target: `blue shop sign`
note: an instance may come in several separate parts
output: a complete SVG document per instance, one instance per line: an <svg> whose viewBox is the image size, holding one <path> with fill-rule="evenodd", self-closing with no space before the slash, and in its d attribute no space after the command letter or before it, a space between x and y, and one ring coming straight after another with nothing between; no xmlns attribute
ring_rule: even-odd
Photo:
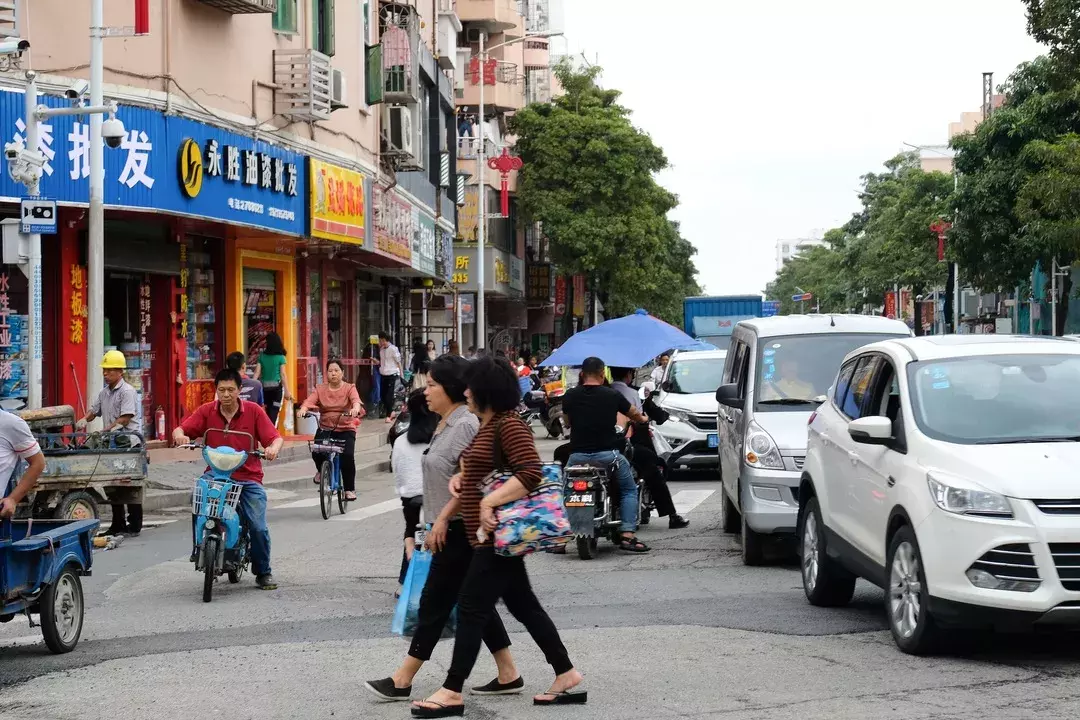
<svg viewBox="0 0 1080 720"><path fill-rule="evenodd" d="M127 135L118 149L105 148L104 200L108 207L150 210L203 218L295 235L304 235L307 177L303 169L303 156L262 141L185 118L166 116L157 110L121 105L116 115L124 124ZM39 148L46 160L39 194L65 204L89 203L89 117L54 117L40 127ZM0 92L0 140L25 140L24 93L5 89ZM4 172L0 174L0 198L16 202L26 191ZM69 107L67 99L42 95L39 102L50 107Z"/></svg>

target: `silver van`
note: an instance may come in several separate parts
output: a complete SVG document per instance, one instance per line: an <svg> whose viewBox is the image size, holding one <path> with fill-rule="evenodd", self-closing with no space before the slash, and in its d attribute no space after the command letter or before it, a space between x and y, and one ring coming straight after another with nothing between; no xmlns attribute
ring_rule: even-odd
<svg viewBox="0 0 1080 720"><path fill-rule="evenodd" d="M721 385L715 394L718 405L718 450L723 489L722 520L723 532L741 532L743 563L755 566L763 562L764 535L795 534L799 506L798 491L807 444L807 426L811 415L826 398L843 358L854 349L883 339L912 336L910 330L903 322L879 316L810 314L761 318L741 321L733 331Z"/></svg>

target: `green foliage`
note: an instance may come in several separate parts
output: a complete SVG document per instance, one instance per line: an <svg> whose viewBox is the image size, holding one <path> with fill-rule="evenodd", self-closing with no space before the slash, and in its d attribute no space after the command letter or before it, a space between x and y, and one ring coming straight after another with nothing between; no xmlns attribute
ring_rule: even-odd
<svg viewBox="0 0 1080 720"><path fill-rule="evenodd" d="M602 301L610 314L624 314L642 306L670 322L680 323L682 297L700 293L692 258L696 249L679 234L678 226L666 217L678 199L656 183L654 175L668 166L667 159L648 135L632 125L629 111L618 103L620 92L598 87L599 68L576 69L566 62L554 70L565 93L551 103L530 105L510 119L510 131L517 136L516 151L525 163L519 177L518 196L525 221L541 223L550 242L552 259L563 273L582 273L600 284Z"/></svg>
<svg viewBox="0 0 1080 720"><path fill-rule="evenodd" d="M1080 0L1023 0L1027 10L1028 23L1027 28L1029 35L1039 42L1047 46L1052 57L1074 63L1078 55L1077 51L1080 46Z"/></svg>
<svg viewBox="0 0 1080 720"><path fill-rule="evenodd" d="M790 300L798 288L815 295L814 308L819 302L822 312L845 312L867 303L881 305L885 294L896 284L919 291L944 282L946 269L937 259L937 241L929 225L950 212L953 180L943 173L922 171L916 154L904 153L885 163L886 172L869 174L862 177L861 207L843 227L830 230L825 236L826 246L810 248L785 265L767 291L769 298L781 300L781 312L798 312L799 304Z"/></svg>

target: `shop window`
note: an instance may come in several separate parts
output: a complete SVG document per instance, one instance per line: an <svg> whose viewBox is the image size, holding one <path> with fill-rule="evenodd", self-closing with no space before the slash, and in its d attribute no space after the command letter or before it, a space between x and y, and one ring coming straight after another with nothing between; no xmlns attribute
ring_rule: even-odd
<svg viewBox="0 0 1080 720"><path fill-rule="evenodd" d="M28 284L25 276L16 265L0 265L0 405L16 409L25 404L28 398L27 370L28 346Z"/></svg>
<svg viewBox="0 0 1080 720"><path fill-rule="evenodd" d="M181 286L187 297L186 317L187 363L187 379L192 380L212 380L216 372L225 363L220 340L216 334L217 320L214 262L207 241L199 239L188 240L186 255L186 278L182 271Z"/></svg>
<svg viewBox="0 0 1080 720"><path fill-rule="evenodd" d="M244 326L247 345L248 363L253 366L257 363L259 355L265 348L267 335L271 332L277 331L276 302L276 272L251 268L243 268L244 314Z"/></svg>
<svg viewBox="0 0 1080 720"><path fill-rule="evenodd" d="M155 399L151 370L155 359L155 349L151 339L151 320L153 312L150 273L142 273L107 271L105 277L104 308L105 314L104 337L105 350L116 349L124 354L127 368L125 379L135 390L143 410L143 427L145 433L153 424L153 415Z"/></svg>
<svg viewBox="0 0 1080 720"><path fill-rule="evenodd" d="M294 34L297 32L297 0L278 0L277 4L277 8L274 14L272 27L275 32Z"/></svg>

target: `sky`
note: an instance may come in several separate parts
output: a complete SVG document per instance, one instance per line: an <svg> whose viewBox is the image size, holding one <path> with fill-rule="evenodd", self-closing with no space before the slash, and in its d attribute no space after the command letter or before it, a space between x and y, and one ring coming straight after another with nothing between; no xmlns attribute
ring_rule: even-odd
<svg viewBox="0 0 1080 720"><path fill-rule="evenodd" d="M667 154L671 167L657 179L681 199L672 216L698 250L699 281L710 295L760 293L776 273L776 240L809 237L843 224L858 207L856 193L862 175L880 170L883 162L912 145L945 144L950 123L981 107L982 72L994 72L995 85L1002 83L1017 65L1040 54L1042 48L1026 35L1022 0L778 0L762 3L726 0L562 0L565 38L553 40L553 50L566 50L603 67L602 85L620 90L634 120Z"/></svg>

